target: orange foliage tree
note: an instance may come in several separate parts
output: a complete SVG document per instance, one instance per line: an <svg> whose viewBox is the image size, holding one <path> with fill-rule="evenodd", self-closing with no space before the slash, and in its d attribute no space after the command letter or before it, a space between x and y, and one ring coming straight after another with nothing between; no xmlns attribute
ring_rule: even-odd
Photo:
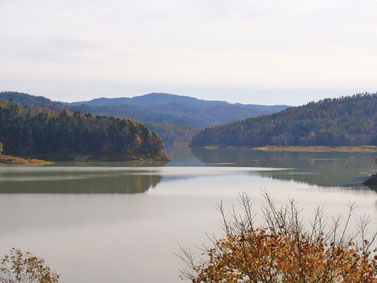
<svg viewBox="0 0 377 283"><path fill-rule="evenodd" d="M59 279L60 275L55 272L51 271L50 267L45 264L44 259L39 258L34 256L29 252L25 252L25 253L18 249L12 248L9 254L4 256L4 258L0 259L0 282L6 283L21 282L28 282L51 283L57 283Z"/></svg>
<svg viewBox="0 0 377 283"><path fill-rule="evenodd" d="M351 205L347 216L334 218L330 224L325 217L323 208L317 208L313 219L307 228L295 202L291 201L287 206L278 208L267 193L263 193L267 204L263 207L264 225L256 227L255 214L252 210L250 198L246 195L241 195L240 202L243 213L237 214L234 209L230 215L225 215L222 203L217 206L222 216L222 223L225 234L224 238L209 237L213 245L201 247L202 257L198 259L192 251L181 247L181 252L177 255L186 263L186 268L181 270L181 279L189 279L193 282L339 282L377 282L377 263L376 248L372 253L373 243L377 233L367 236L367 228L370 221L369 217L359 218L357 230L352 234L348 234L348 228L355 205Z"/></svg>

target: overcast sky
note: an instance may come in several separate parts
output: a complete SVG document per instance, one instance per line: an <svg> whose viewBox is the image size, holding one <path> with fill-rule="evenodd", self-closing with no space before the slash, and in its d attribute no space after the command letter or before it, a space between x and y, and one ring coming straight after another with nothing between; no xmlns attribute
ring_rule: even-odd
<svg viewBox="0 0 377 283"><path fill-rule="evenodd" d="M115 97L140 95L150 92L167 92L214 100L226 100L232 102L267 104L286 104L297 105L327 97L337 97L365 91L377 92L377 0L144 0L0 0L0 90L11 90L46 96L54 100L67 101L87 100L97 97Z"/></svg>

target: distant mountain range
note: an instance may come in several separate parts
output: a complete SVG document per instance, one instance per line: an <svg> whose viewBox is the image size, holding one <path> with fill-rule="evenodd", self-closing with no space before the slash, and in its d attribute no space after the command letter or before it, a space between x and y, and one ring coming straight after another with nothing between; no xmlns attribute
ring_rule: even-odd
<svg viewBox="0 0 377 283"><path fill-rule="evenodd" d="M247 118L278 112L285 109L290 106L283 105L267 106L263 105L243 104L233 104L223 101L208 101L186 96L182 96L163 93L152 93L131 98L99 98L94 100L71 103L69 105L80 107L90 107L100 113L116 116L126 117L130 117L142 122L159 123L178 126L200 127L204 127L216 125Z"/></svg>
<svg viewBox="0 0 377 283"><path fill-rule="evenodd" d="M256 147L270 145L301 145L305 146L312 145L337 146L350 145L377 145L377 93L375 94L360 94L348 97L344 97L337 99L326 99L315 103L313 102L303 106L289 108L278 113L247 119L205 129L192 139L192 146L199 146L213 145L224 146L239 146Z"/></svg>
<svg viewBox="0 0 377 283"><path fill-rule="evenodd" d="M0 100L12 100L25 106L30 105L35 105L55 110L67 109L71 111L79 111L83 113L88 113L126 118L132 118L149 126L161 136L165 143L176 142L189 142L194 135L199 132L200 128L217 125L252 117L269 114L283 110L290 106L284 105L278 105L272 106L248 104L233 104L223 101L209 101L197 99L192 97L161 93L152 93L131 98L100 98L89 101L74 102L74 103L55 102L43 97L15 92L0 92Z"/></svg>

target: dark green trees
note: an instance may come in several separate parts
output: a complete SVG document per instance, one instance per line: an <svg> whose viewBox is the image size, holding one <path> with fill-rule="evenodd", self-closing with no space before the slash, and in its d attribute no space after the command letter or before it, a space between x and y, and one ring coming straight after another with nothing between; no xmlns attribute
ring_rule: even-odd
<svg viewBox="0 0 377 283"><path fill-rule="evenodd" d="M117 158L130 159L144 158L157 159L163 157L163 144L161 140L154 132L150 132L144 125L133 120L102 116L83 115L77 112L72 114L68 111L64 110L60 112L52 111L39 108L27 109L9 102L4 102L0 104L0 141L4 144L8 154L22 156L83 154L88 155L112 155Z"/></svg>
<svg viewBox="0 0 377 283"><path fill-rule="evenodd" d="M297 145L310 146L314 145L331 146L362 145L377 145L377 94L361 94L350 97L345 97L337 99L326 99L316 103L312 102L306 105L298 107L293 107L275 114L267 115L226 124L225 125L208 128L198 134L192 141L192 146L217 145L226 146L230 145L249 146L253 147L269 145Z"/></svg>

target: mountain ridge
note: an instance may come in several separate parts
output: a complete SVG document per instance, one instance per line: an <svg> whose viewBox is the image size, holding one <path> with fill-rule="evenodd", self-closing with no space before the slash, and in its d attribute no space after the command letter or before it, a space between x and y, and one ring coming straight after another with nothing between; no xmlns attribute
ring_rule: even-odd
<svg viewBox="0 0 377 283"><path fill-rule="evenodd" d="M192 140L191 146L205 146L209 145L228 146L241 146L256 147L272 145L286 146L295 145L311 146L320 145L326 146L373 145L377 145L377 93L373 94L365 93L351 96L332 99L326 99L316 102L311 102L305 105L286 109L280 112L229 123L222 125L207 128L195 136Z"/></svg>
<svg viewBox="0 0 377 283"><path fill-rule="evenodd" d="M33 96L25 93L9 92L0 92L0 100L6 100L11 99L25 106L34 105L60 111L66 109L72 112L78 111L85 114L87 113L125 118L131 118L149 125L168 143L179 142L190 142L192 137L202 128L222 124L229 122L276 112L289 106L279 105L271 106L251 104L232 104L225 101L210 101L198 99L193 97L162 93L151 93L131 98L126 97L114 98L97 98L87 102L83 101L70 103L58 102L39 96Z"/></svg>
<svg viewBox="0 0 377 283"><path fill-rule="evenodd" d="M162 105L171 103L184 102L191 104L196 103L201 103L217 105L231 105L239 107L245 107L250 109L257 110L259 107L267 112L269 108L273 108L280 111L291 106L287 105L265 105L253 104L231 103L226 101L218 100L206 100L188 96L183 95L179 95L167 93L161 93L154 92L132 97L119 97L113 98L101 97L86 101L81 101L69 103L64 104L77 105L102 105L119 105L119 103L123 104L140 105L142 101L144 106L150 97L153 102L147 104L154 105ZM163 100L162 103L155 99Z"/></svg>

